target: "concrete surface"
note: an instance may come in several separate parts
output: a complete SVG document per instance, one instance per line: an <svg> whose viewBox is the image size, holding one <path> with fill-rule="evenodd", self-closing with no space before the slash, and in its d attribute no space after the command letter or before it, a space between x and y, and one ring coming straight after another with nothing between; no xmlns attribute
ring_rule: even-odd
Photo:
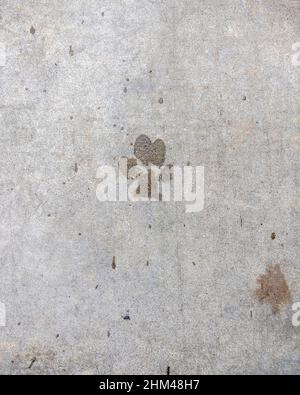
<svg viewBox="0 0 300 395"><path fill-rule="evenodd" d="M6 326L0 327L0 372L7 374L166 374L169 366L170 374L300 373L300 329L292 326L292 303L300 301L299 230L299 66L292 61L294 44L300 41L300 4L298 0L72 0L32 1L0 0L0 38L2 53L0 72L1 223L0 230L0 300L6 308ZM133 144L140 134L162 139L166 146L166 162L181 166L188 163L205 167L205 209L199 213L187 214L182 203L101 203L96 199L97 167L102 164L113 164L119 156L133 156ZM259 276L264 275L267 265L279 265L292 296L275 315L270 304L259 301L255 292Z"/></svg>

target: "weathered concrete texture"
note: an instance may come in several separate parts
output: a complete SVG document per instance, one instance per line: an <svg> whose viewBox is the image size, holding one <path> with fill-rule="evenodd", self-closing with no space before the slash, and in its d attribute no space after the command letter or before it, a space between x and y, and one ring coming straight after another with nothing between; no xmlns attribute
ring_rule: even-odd
<svg viewBox="0 0 300 395"><path fill-rule="evenodd" d="M292 64L292 45L300 40L300 1L286 0L69 0L35 1L0 0L0 41L6 47L6 62L0 69L1 224L0 229L0 301L6 305L6 327L0 328L0 373L23 374L62 373L74 374L91 373L119 374L160 373L200 373L300 373L300 329L292 326L292 303L300 300L299 231L299 68ZM101 164L113 164L118 156L133 157L135 139L144 133L152 140L162 139L166 147L166 163L205 165L205 208L201 213L187 214L183 203L100 203L96 198L96 169ZM257 279L264 279L264 293L268 286L267 265L273 265L284 289L285 297L276 315L269 304L259 300Z"/></svg>

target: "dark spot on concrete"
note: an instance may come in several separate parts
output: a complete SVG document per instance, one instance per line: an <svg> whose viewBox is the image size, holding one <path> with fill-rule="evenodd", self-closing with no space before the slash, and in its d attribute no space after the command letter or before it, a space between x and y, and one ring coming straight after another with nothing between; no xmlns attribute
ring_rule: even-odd
<svg viewBox="0 0 300 395"><path fill-rule="evenodd" d="M126 81L129 82L131 80L128 78L126 78Z"/></svg>
<svg viewBox="0 0 300 395"><path fill-rule="evenodd" d="M247 99L247 97L245 96L243 96L243 101L246 101Z"/></svg>
<svg viewBox="0 0 300 395"><path fill-rule="evenodd" d="M196 266L196 263L194 262L191 263L195 266Z"/></svg>
<svg viewBox="0 0 300 395"><path fill-rule="evenodd" d="M257 280L259 287L256 291L256 295L258 298L260 300L271 305L274 314L278 312L282 304L286 304L290 302L291 296L289 288L284 275L281 270L279 265L269 265L266 270L266 274L260 276Z"/></svg>
<svg viewBox="0 0 300 395"><path fill-rule="evenodd" d="M112 269L115 270L116 268L116 260L115 256L113 256L112 263Z"/></svg>
<svg viewBox="0 0 300 395"><path fill-rule="evenodd" d="M109 339L110 335L110 331L107 331L107 336Z"/></svg>
<svg viewBox="0 0 300 395"><path fill-rule="evenodd" d="M124 87L123 90L124 93L127 93L128 91L127 87Z"/></svg>
<svg viewBox="0 0 300 395"><path fill-rule="evenodd" d="M149 266L149 261L147 261L146 264L146 266Z"/></svg>
<svg viewBox="0 0 300 395"><path fill-rule="evenodd" d="M81 24L84 24L85 22L86 21L82 20Z"/></svg>
<svg viewBox="0 0 300 395"><path fill-rule="evenodd" d="M136 140L134 147L134 153L137 159L138 159L146 166L151 163L157 166L162 166L165 160L166 148L163 140L157 139L153 144L147 135L140 135Z"/></svg>
<svg viewBox="0 0 300 395"><path fill-rule="evenodd" d="M151 70L148 72L151 74L154 72Z"/></svg>
<svg viewBox="0 0 300 395"><path fill-rule="evenodd" d="M103 18L105 15L105 13L103 12L101 14Z"/></svg>
<svg viewBox="0 0 300 395"><path fill-rule="evenodd" d="M83 235L81 234L83 233L78 233L79 236Z"/></svg>
<svg viewBox="0 0 300 395"><path fill-rule="evenodd" d="M241 229L243 226L243 219L241 215L240 217L240 223Z"/></svg>
<svg viewBox="0 0 300 395"><path fill-rule="evenodd" d="M98 283L95 288L97 290L99 286Z"/></svg>
<svg viewBox="0 0 300 395"><path fill-rule="evenodd" d="M14 361L12 359L11 363L14 364Z"/></svg>
<svg viewBox="0 0 300 395"><path fill-rule="evenodd" d="M59 334L58 335L57 333L56 338L59 338Z"/></svg>
<svg viewBox="0 0 300 395"><path fill-rule="evenodd" d="M167 370L167 375L170 375L170 367L168 365Z"/></svg>
<svg viewBox="0 0 300 395"><path fill-rule="evenodd" d="M16 325L20 326L21 324L21 322L17 322L19 323Z"/></svg>
<svg viewBox="0 0 300 395"><path fill-rule="evenodd" d="M116 125L115 123L113 126L114 128L118 126Z"/></svg>
<svg viewBox="0 0 300 395"><path fill-rule="evenodd" d="M159 104L163 104L164 102L163 98L160 98L159 100Z"/></svg>
<svg viewBox="0 0 300 395"><path fill-rule="evenodd" d="M122 319L126 320L130 320L131 319L129 315L126 315L122 317L124 318Z"/></svg>
<svg viewBox="0 0 300 395"><path fill-rule="evenodd" d="M70 120L73 120L73 116L70 116Z"/></svg>
<svg viewBox="0 0 300 395"><path fill-rule="evenodd" d="M74 56L74 51L72 47L72 45L70 45L69 48L69 54L71 57Z"/></svg>
<svg viewBox="0 0 300 395"><path fill-rule="evenodd" d="M36 31L34 27L32 26L31 25L30 32L33 36L34 35Z"/></svg>
<svg viewBox="0 0 300 395"><path fill-rule="evenodd" d="M253 317L253 313L251 309L250 311L250 317L252 320Z"/></svg>
<svg viewBox="0 0 300 395"><path fill-rule="evenodd" d="M148 226L150 230L152 227L152 225L150 224Z"/></svg>
<svg viewBox="0 0 300 395"><path fill-rule="evenodd" d="M74 168L75 173L79 172L78 171L78 165L76 162Z"/></svg>
<svg viewBox="0 0 300 395"><path fill-rule="evenodd" d="M130 169L136 166L137 165L137 161L136 158L128 158L127 161L127 174L129 174Z"/></svg>
<svg viewBox="0 0 300 395"><path fill-rule="evenodd" d="M36 357L34 357L31 361L30 365L29 365L28 369L31 369L33 365L36 361Z"/></svg>
<svg viewBox="0 0 300 395"><path fill-rule="evenodd" d="M51 217L51 214L48 214L48 217Z"/></svg>
<svg viewBox="0 0 300 395"><path fill-rule="evenodd" d="M274 231L271 235L271 239L274 240L276 239L276 234Z"/></svg>
<svg viewBox="0 0 300 395"><path fill-rule="evenodd" d="M47 90L45 89L44 88L43 93L47 93Z"/></svg>

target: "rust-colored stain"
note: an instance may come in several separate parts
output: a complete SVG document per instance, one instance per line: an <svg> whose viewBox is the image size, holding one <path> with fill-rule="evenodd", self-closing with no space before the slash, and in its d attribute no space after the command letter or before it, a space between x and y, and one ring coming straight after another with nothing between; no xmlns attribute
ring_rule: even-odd
<svg viewBox="0 0 300 395"><path fill-rule="evenodd" d="M166 149L164 141L160 139L155 140L153 144L149 137L145 135L140 135L136 140L134 147L134 153L137 159L139 159L143 164L147 166L152 163L154 165L159 167L162 166L165 160Z"/></svg>
<svg viewBox="0 0 300 395"><path fill-rule="evenodd" d="M271 305L273 313L278 313L281 305L289 303L291 299L290 291L284 275L281 270L280 265L268 265L266 270L266 274L260 276L257 280L259 287L256 291L256 295L258 299Z"/></svg>

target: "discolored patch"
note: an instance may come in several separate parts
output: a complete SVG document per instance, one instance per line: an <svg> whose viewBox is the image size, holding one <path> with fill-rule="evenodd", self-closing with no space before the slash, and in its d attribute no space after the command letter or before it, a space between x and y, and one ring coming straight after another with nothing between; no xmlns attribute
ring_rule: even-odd
<svg viewBox="0 0 300 395"><path fill-rule="evenodd" d="M133 157L130 158L126 157L122 157L122 159L127 159L127 173L125 168L124 170L122 166L121 168L121 172L129 179L130 179L129 174L130 170L134 167L137 166L137 159Z"/></svg>
<svg viewBox="0 0 300 395"><path fill-rule="evenodd" d="M34 35L36 31L34 27L32 26L31 25L30 32L33 36Z"/></svg>
<svg viewBox="0 0 300 395"><path fill-rule="evenodd" d="M257 280L259 287L256 291L256 295L258 299L271 305L273 313L278 313L281 305L289 303L291 299L290 291L284 275L281 270L280 265L269 265L266 270L266 274L260 276Z"/></svg>
<svg viewBox="0 0 300 395"><path fill-rule="evenodd" d="M134 158L128 158L127 161L127 170L129 174L130 169L136 166L137 166L137 160Z"/></svg>
<svg viewBox="0 0 300 395"><path fill-rule="evenodd" d="M159 167L162 166L165 161L165 157L166 149L165 144L162 139L157 139L153 144L149 137L145 135L140 135L136 140L134 147L134 153L137 159L139 159L143 164L147 166L152 163L154 165Z"/></svg>

